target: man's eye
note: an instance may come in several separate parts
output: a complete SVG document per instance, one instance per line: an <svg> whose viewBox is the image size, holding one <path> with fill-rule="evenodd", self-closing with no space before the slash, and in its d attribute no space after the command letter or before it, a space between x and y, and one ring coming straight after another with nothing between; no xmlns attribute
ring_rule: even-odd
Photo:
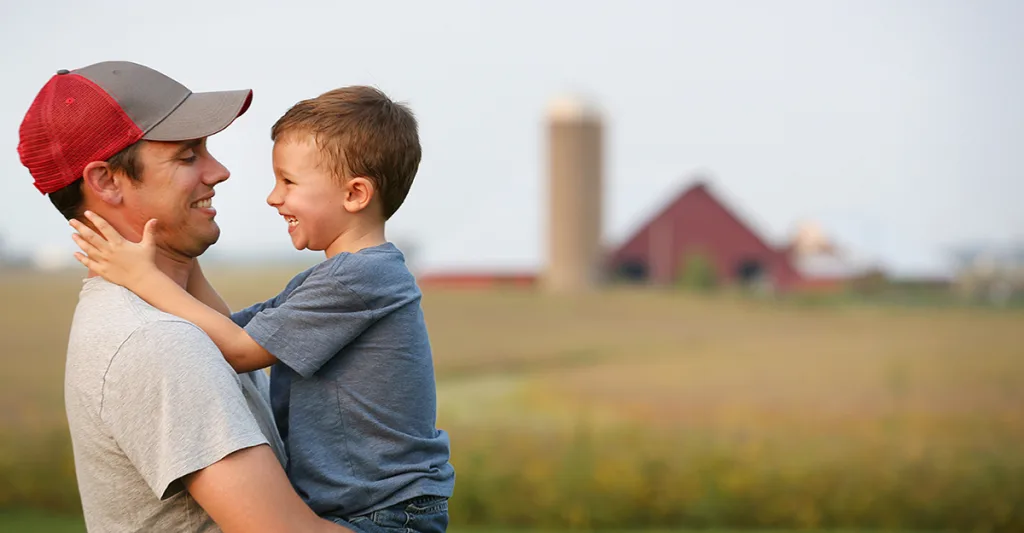
<svg viewBox="0 0 1024 533"><path fill-rule="evenodd" d="M193 153L191 156L185 157L181 159L183 162L190 163L194 163L197 159L198 158L197 154Z"/></svg>

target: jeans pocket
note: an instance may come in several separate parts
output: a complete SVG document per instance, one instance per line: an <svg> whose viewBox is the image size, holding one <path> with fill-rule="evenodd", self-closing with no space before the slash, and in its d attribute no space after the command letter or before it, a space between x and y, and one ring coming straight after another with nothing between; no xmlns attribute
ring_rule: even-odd
<svg viewBox="0 0 1024 533"><path fill-rule="evenodd" d="M418 533L445 533L449 522L448 507L448 499L443 497L420 497L407 502L405 506L405 512L407 516L407 528Z"/></svg>
<svg viewBox="0 0 1024 533"><path fill-rule="evenodd" d="M404 513L386 509L369 514L348 519L352 529L359 533L409 533L406 525L407 521Z"/></svg>
<svg viewBox="0 0 1024 533"><path fill-rule="evenodd" d="M429 515L448 512L448 499L443 497L424 496L408 501L405 508L406 512L412 515Z"/></svg>

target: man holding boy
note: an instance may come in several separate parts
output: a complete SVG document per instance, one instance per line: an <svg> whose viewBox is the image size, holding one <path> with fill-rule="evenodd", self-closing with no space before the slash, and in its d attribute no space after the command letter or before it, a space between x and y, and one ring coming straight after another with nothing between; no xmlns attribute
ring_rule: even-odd
<svg viewBox="0 0 1024 533"><path fill-rule="evenodd" d="M83 284L70 332L65 379L65 401L84 516L90 531L149 531L230 532L347 531L315 515L293 489L282 467L286 460L267 399L267 377L260 372L236 374L207 335L190 322L157 310L126 289L91 275ZM130 62L103 62L72 71L60 70L40 91L21 123L18 152L38 188L68 220L81 217L87 209L100 215L128 239L140 240L146 220L158 217L156 266L193 295L208 291L195 259L220 238L211 203L214 187L230 174L206 149L206 138L224 129L249 108L251 90L195 93L160 72Z"/></svg>

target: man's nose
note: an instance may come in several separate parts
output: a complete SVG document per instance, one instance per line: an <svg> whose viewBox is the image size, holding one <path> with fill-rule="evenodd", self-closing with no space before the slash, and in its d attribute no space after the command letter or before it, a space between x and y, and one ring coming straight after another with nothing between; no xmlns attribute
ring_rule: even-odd
<svg viewBox="0 0 1024 533"><path fill-rule="evenodd" d="M211 154L209 166L204 174L204 182L210 185L214 185L227 180L230 176L230 171L215 158Z"/></svg>

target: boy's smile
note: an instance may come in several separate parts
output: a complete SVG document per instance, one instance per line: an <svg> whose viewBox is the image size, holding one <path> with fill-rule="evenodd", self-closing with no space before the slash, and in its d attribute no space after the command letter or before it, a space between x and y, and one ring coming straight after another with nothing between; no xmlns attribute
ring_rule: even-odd
<svg viewBox="0 0 1024 533"><path fill-rule="evenodd" d="M296 217L288 215L282 215L287 223L289 227L287 232L292 233L297 228L298 224L298 220Z"/></svg>

